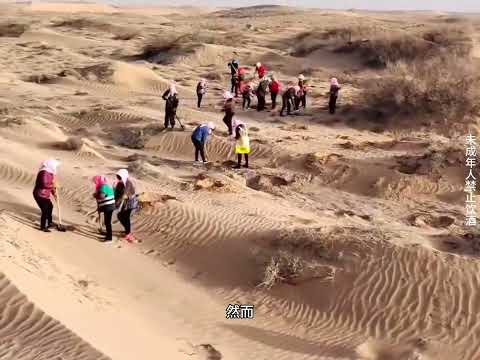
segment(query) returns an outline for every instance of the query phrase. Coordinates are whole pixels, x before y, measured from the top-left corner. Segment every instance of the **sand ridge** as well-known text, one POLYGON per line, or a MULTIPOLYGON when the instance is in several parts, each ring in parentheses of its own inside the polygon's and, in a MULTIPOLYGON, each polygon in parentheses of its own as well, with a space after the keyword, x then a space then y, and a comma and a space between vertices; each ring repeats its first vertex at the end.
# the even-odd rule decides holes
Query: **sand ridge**
POLYGON ((463 212, 464 152, 456 138, 426 126, 383 127, 355 110, 365 81, 382 75, 382 71, 366 66, 358 54, 334 51, 330 39, 304 55, 295 54, 302 32, 350 24, 400 32, 439 21, 438 15, 326 11, 305 11, 280 6, 241 9, 149 8, 119 8, 106 5, 36 3, 26 7, 9 7, 5 22, 14 14, 32 22, 22 35, 0 37, 0 140, 0 271, 0 301, 4 310, 0 319, 0 359, 116 359, 228 359, 331 360, 416 359, 459 360, 480 358, 477 326, 480 240, 477 229, 465 229, 463 212), (227 62, 236 56, 249 67, 259 60, 271 67, 285 85, 302 72, 312 81, 307 108, 290 117, 278 117, 278 111, 241 110, 241 98, 236 100, 236 117, 248 123, 252 146, 251 169, 234 170, 233 144, 222 121, 222 94, 230 85, 227 62), (134 231, 140 243, 123 243, 120 224, 114 219, 114 243, 100 244, 91 177, 103 173, 112 181, 119 168, 128 168, 141 194, 142 207, 134 216, 134 231), (60 159, 59 180, 62 218, 69 231, 45 234, 38 231, 38 213, 31 193, 40 162, 51 157, 60 159), (165 34, 178 35, 184 32, 191 34, 180 54, 154 64, 143 53, 143 46, 165 34), (190 136, 195 125, 212 120, 218 127, 207 149, 211 163, 203 167, 192 166, 193 152, 190 136), (180 94, 179 116, 186 129, 163 130, 164 102, 160 97, 173 80, 180 94), (331 115, 326 111, 330 76, 338 76, 342 85, 339 113, 331 115), (254 320, 228 320, 225 312, 228 304, 255 304, 254 320), (196 108, 195 86, 201 77, 208 77, 210 86, 201 109, 196 108))

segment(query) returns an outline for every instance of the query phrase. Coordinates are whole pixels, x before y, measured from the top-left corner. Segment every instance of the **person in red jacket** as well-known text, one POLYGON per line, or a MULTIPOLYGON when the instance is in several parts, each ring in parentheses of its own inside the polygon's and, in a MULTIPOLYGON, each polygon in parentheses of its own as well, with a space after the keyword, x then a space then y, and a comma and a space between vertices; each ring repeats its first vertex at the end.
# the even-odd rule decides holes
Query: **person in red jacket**
POLYGON ((271 79, 269 86, 271 96, 272 106, 272 110, 276 108, 276 102, 277 96, 281 89, 281 84, 272 74, 271 79))
POLYGON ((50 232, 49 228, 53 225, 52 212, 53 214, 53 204, 51 200, 51 196, 56 197, 56 187, 55 182, 57 170, 59 164, 58 160, 51 159, 44 161, 38 172, 33 193, 34 198, 41 211, 40 230, 46 232, 50 232))
POLYGON ((258 74, 259 79, 262 79, 265 75, 267 71, 266 67, 259 62, 256 65, 255 69, 255 73, 253 74, 258 74))

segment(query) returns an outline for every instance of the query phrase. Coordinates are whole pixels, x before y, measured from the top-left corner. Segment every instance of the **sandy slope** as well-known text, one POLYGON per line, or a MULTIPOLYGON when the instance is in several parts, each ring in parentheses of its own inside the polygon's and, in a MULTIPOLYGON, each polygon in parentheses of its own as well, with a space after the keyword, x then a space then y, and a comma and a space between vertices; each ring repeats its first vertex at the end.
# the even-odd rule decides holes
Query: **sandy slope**
MULTIPOLYGON (((0 269, 35 304, 31 305, 1 276, 0 302, 4 305, 0 333, 11 337, 22 332, 22 343, 0 342, 0 359, 11 359, 15 350, 23 353, 14 359, 53 358, 49 352, 56 348, 64 359, 98 359, 100 352, 113 359, 220 359, 216 349, 227 359, 420 359, 480 359, 478 336, 479 234, 463 226, 463 155, 448 137, 433 134, 426 129, 376 131, 370 124, 349 122, 349 113, 325 114, 327 82, 331 75, 367 77, 373 74, 356 58, 322 49, 303 59, 288 55, 285 48, 273 45, 271 40, 286 41, 299 26, 314 26, 319 18, 325 23, 364 21, 388 22, 390 15, 313 12, 307 22, 302 12, 280 9, 281 15, 269 12, 271 26, 246 34, 254 45, 242 48, 206 43, 167 66, 129 61, 140 49, 143 37, 120 41, 108 29, 52 27, 50 15, 28 10, 33 26, 19 38, 0 38, 0 209, 0 269), (275 112, 238 111, 237 116, 249 122, 253 146, 252 169, 233 172, 226 160, 231 146, 221 121, 221 92, 228 83, 225 64, 237 50, 243 62, 261 60, 282 67, 276 72, 285 83, 301 69, 311 68, 314 81, 308 110, 300 116, 280 119, 275 112), (134 226, 141 243, 131 245, 118 241, 108 245, 100 243, 95 216, 87 216, 93 207, 91 176, 102 173, 110 177, 121 167, 129 167, 148 206, 135 216, 134 226), (50 156, 62 159, 59 177, 62 212, 70 232, 38 233, 38 211, 30 195, 39 163, 50 156), (266 260, 283 250, 314 262, 316 272, 267 289, 257 286, 263 279, 266 260), (219 129, 208 150, 213 164, 206 168, 192 167, 191 129, 202 121, 214 121, 219 129), (177 81, 182 103, 179 114, 188 131, 162 132, 163 106, 160 96, 173 78, 177 81), (226 320, 224 311, 229 303, 255 304, 255 320, 226 320), (194 88, 199 77, 218 72, 201 110, 195 109, 194 88), (149 135, 141 149, 129 149, 120 143, 140 129, 149 135), (70 136, 83 137, 83 146, 68 151, 64 144, 70 136), (98 350, 94 350, 57 322, 61 322, 98 350), (280 16, 292 28, 275 27, 280 16)), ((135 25, 145 38, 169 29, 164 20, 135 9, 111 17, 94 8, 87 18, 127 28, 135 25)), ((176 28, 209 27, 219 31, 231 25, 231 18, 200 19, 192 8, 174 16, 176 28)), ((344 81, 341 106, 354 102, 359 91, 354 82, 344 81)), ((55 10, 60 13, 72 10, 57 4, 55 10)), ((248 18, 239 22, 241 31, 246 22, 260 21, 248 18)), ((401 22, 417 21, 406 16, 401 22)), ((172 9, 158 11, 167 16, 172 9)))

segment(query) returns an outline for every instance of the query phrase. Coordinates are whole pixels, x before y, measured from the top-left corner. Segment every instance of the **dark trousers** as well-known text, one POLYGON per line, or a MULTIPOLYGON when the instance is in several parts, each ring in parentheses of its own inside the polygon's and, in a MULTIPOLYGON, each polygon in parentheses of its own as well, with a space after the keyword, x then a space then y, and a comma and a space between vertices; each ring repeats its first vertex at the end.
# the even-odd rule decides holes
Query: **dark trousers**
POLYGON ((195 149, 195 161, 198 161, 199 159, 199 155, 200 155, 203 162, 207 161, 206 160, 205 155, 205 145, 201 142, 196 139, 192 138, 192 141, 194 145, 195 149))
POLYGON ((234 78, 232 78, 231 81, 231 93, 235 93, 235 97, 238 97, 240 88, 240 85, 238 80, 234 78))
POLYGON ((283 96, 282 99, 282 108, 280 112, 280 116, 283 116, 284 111, 287 110, 287 115, 290 115, 292 108, 292 107, 296 106, 294 105, 294 101, 292 98, 285 96, 283 96))
POLYGON ((41 211, 41 218, 40 223, 41 229, 47 229, 47 227, 53 224, 52 214, 53 212, 53 204, 51 200, 37 196, 34 196, 34 198, 41 211))
POLYGON ((104 215, 104 222, 106 229, 106 238, 107 240, 111 240, 112 238, 112 218, 114 210, 114 208, 113 206, 101 210, 101 214, 102 212, 104 215))
POLYGON ((272 92, 271 94, 272 110, 276 108, 276 101, 278 93, 272 92))
MULTIPOLYGON (((249 165, 249 159, 248 154, 243 154, 245 159, 245 167, 248 167, 249 165)), ((237 154, 237 159, 239 168, 241 166, 242 154, 237 154)))
POLYGON ((119 212, 117 216, 119 218, 118 219, 124 228, 125 230, 125 234, 127 235, 131 233, 131 216, 132 210, 126 210, 119 212))
POLYGON ((334 114, 336 110, 336 108, 337 96, 330 95, 329 106, 329 110, 330 114, 334 114))
POLYGON ((197 107, 199 108, 201 107, 202 97, 203 99, 203 94, 197 94, 198 101, 197 103, 197 107))
POLYGON ((265 108, 266 100, 264 95, 257 95, 258 102, 257 105, 257 111, 263 111, 265 108))
POLYGON ((301 97, 298 97, 298 96, 294 98, 293 102, 294 108, 295 110, 299 110, 300 105, 301 101, 301 97))
POLYGON ((174 111, 169 110, 165 112, 165 118, 164 125, 166 129, 170 124, 171 128, 173 129, 175 125, 175 118, 176 112, 174 111))
MULTIPOLYGON (((305 110, 306 106, 306 94, 305 94, 301 96, 298 101, 299 101, 299 105, 301 105, 305 110)), ((300 106, 297 106, 297 110, 299 107, 300 106)))
POLYGON ((226 113, 223 119, 223 121, 226 125, 227 126, 229 135, 232 135, 233 133, 232 125, 233 115, 235 114, 231 113, 226 113))
POLYGON ((242 107, 243 109, 248 108, 246 109, 250 108, 251 99, 250 96, 245 96, 244 94, 243 99, 243 103, 242 107))

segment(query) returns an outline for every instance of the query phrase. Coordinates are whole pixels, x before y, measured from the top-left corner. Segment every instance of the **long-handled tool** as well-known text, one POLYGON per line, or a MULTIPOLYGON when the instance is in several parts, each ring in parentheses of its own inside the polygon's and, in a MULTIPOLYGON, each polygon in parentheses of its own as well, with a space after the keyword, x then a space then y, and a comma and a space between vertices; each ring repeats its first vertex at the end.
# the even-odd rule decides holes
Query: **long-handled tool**
POLYGON ((59 221, 57 225, 57 230, 61 232, 65 232, 66 230, 62 223, 61 213, 60 200, 59 193, 57 190, 56 193, 55 199, 57 204, 58 214, 59 221))
POLYGON ((102 228, 101 213, 102 212, 98 211, 98 229, 99 233, 102 233, 103 229, 102 228))
POLYGON ((232 146, 230 148, 228 155, 228 159, 231 159, 235 152, 235 144, 236 146, 235 142, 232 142, 232 146))
POLYGON ((182 123, 180 119, 176 114, 175 116, 178 121, 179 121, 182 131, 186 130, 185 129, 185 127, 182 123))

